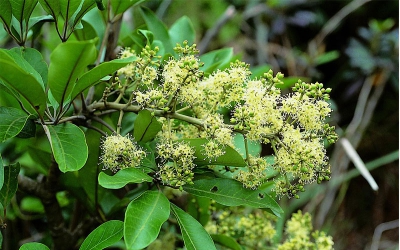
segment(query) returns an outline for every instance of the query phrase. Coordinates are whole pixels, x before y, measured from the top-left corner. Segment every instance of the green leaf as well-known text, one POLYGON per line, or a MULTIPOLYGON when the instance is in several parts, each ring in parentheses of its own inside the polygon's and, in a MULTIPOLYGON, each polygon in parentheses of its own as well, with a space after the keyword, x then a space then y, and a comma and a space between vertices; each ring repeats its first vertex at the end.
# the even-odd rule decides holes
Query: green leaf
POLYGON ((2 187, 0 191, 0 200, 2 205, 5 210, 16 192, 17 190, 18 185, 18 181, 17 180, 20 169, 20 167, 19 163, 17 163, 9 166, 5 166, 4 169, 4 182, 2 187))
POLYGON ((17 1, 15 0, 11 0, 10 3, 12 8, 12 12, 13 16, 17 19, 18 22, 27 24, 32 13, 34 9, 37 4, 38 0, 21 0, 17 1))
POLYGON ((139 4, 145 1, 146 0, 111 0, 111 5, 114 15, 115 16, 124 12, 129 9, 129 8, 139 4))
POLYGON ((73 90, 71 96, 73 100, 79 93, 80 93, 86 89, 98 83, 100 79, 108 75, 112 74, 119 69, 135 61, 137 58, 133 56, 128 58, 121 59, 117 59, 107 62, 103 63, 99 65, 87 72, 82 75, 77 82, 73 90))
POLYGON ((195 42, 195 31, 193 25, 191 21, 187 16, 183 16, 174 23, 169 30, 169 37, 170 35, 172 45, 174 45, 177 43, 183 44, 181 43, 185 40, 187 40, 190 46, 192 44, 195 42))
POLYGON ((170 207, 168 199, 164 195, 163 193, 156 191, 146 191, 138 197, 130 202, 126 210, 124 225, 124 237, 126 246, 129 250, 145 248, 147 246, 156 239, 160 231, 161 225, 168 219, 170 212, 170 207))
POLYGON ((8 139, 17 136, 21 131, 24 127, 29 117, 26 113, 19 109, 10 107, 0 107, 0 142, 3 142, 8 139))
POLYGON ((162 125, 161 123, 157 121, 156 117, 152 115, 150 111, 149 111, 145 109, 139 112, 137 117, 135 121, 134 122, 134 136, 136 141, 141 142, 147 142, 153 139, 154 139, 158 132, 162 129, 162 125))
POLYGON ((233 56, 233 49, 231 48, 225 48, 223 49, 215 50, 202 55, 200 57, 201 62, 204 62, 204 66, 200 68, 203 71, 208 74, 212 73, 216 68, 222 69, 223 67, 224 66, 229 64, 233 56))
POLYGON ((30 72, 25 70, 20 66, 17 63, 10 55, 6 50, 0 48, 0 78, 7 87, 9 87, 17 92, 26 99, 33 109, 40 114, 43 113, 46 106, 46 98, 43 85, 34 75, 39 73, 35 71, 30 72))
POLYGON ((282 79, 283 84, 279 84, 275 86, 279 88, 282 89, 287 89, 291 87, 300 80, 306 82, 310 82, 311 79, 308 77, 293 76, 291 77, 286 77, 282 79))
POLYGON ((180 227, 184 242, 185 246, 188 250, 204 249, 211 250, 216 248, 210 236, 203 227, 200 223, 191 216, 181 209, 175 205, 171 203, 171 209, 177 220, 180 227))
POLYGON ((239 245, 235 239, 229 236, 221 234, 212 234, 210 235, 214 242, 219 244, 230 249, 237 250, 242 250, 241 246, 239 245))
POLYGON ((40 199, 36 197, 28 196, 24 196, 20 202, 20 209, 27 212, 35 213, 39 213, 43 214, 45 212, 44 207, 40 199))
POLYGON ((130 183, 152 182, 153 179, 145 173, 143 173, 143 170, 134 168, 126 168, 117 172, 115 175, 111 176, 108 175, 103 172, 99 173, 98 180, 100 185, 105 188, 112 189, 117 189, 121 188, 130 183))
POLYGON ((319 55, 316 59, 315 57, 315 65, 319 65, 327 63, 332 61, 338 58, 339 58, 340 54, 338 51, 334 50, 321 54, 323 55, 319 55))
POLYGON ((207 159, 203 152, 204 148, 203 145, 209 141, 206 139, 182 139, 186 142, 192 147, 194 147, 195 151, 195 158, 194 163, 199 166, 206 165, 217 165, 230 166, 243 167, 247 165, 243 158, 236 150, 231 147, 227 145, 221 146, 225 152, 225 154, 215 159, 207 159))
MULTIPOLYGON (((246 152, 244 139, 242 134, 238 133, 234 135, 234 145, 236 149, 241 155, 244 159, 246 156, 246 152)), ((248 140, 248 153, 253 156, 259 156, 261 152, 261 146, 260 142, 248 140)))
POLYGON ((31 243, 26 243, 22 245, 19 249, 20 250, 49 250, 49 248, 45 245, 41 243, 35 242, 29 242, 31 243))
POLYGON ((3 23, 6 27, 10 27, 12 18, 12 8, 10 3, 9 0, 0 0, 0 18, 3 23))
POLYGON ((26 71, 31 72, 35 71, 40 75, 40 79, 38 79, 38 81, 43 83, 44 87, 47 83, 48 71, 48 67, 41 53, 35 49, 31 48, 23 47, 17 47, 10 50, 16 53, 28 63, 31 67, 31 69, 29 68, 25 69, 26 71))
POLYGON ((56 24, 58 22, 58 18, 60 15, 61 9, 60 5, 60 1, 48 0, 39 0, 40 5, 41 5, 46 12, 52 16, 56 20, 56 24))
POLYGON ((173 55, 175 54, 168 32, 167 28, 163 22, 150 10, 147 8, 143 7, 142 6, 141 11, 142 16, 146 23, 148 30, 150 30, 153 34, 155 39, 160 40, 164 46, 165 50, 165 53, 169 53, 173 55))
POLYGON ((50 55, 49 76, 49 84, 48 84, 53 96, 59 104, 63 103, 69 96, 74 88, 75 82, 89 64, 93 62, 96 58, 97 51, 94 45, 95 39, 90 41, 86 41, 80 42, 81 41, 66 42, 58 45, 50 55))
POLYGON ((27 119, 25 124, 21 131, 18 133, 16 137, 21 138, 28 138, 35 137, 36 130, 36 126, 35 122, 31 119, 27 119))
POLYGON ((82 168, 87 160, 88 154, 88 149, 83 131, 75 125, 70 123, 66 123, 54 126, 49 126, 43 125, 43 127, 50 143, 54 157, 60 169, 63 173, 70 171, 76 171, 82 168))
POLYGON ((210 198, 223 205, 228 206, 239 206, 243 205, 258 208, 270 209, 275 215, 279 217, 282 215, 283 211, 278 204, 274 199, 264 192, 257 190, 252 190, 244 188, 242 183, 232 179, 213 178, 215 179, 202 179, 194 181, 194 185, 187 185, 183 186, 184 190, 194 195, 199 196, 206 197, 210 198))
POLYGON ((99 226, 89 234, 82 244, 79 250, 101 250, 108 247, 117 242, 122 238, 123 234, 123 230, 124 222, 116 220, 112 220, 104 223, 99 226))
POLYGON ((0 154, 0 191, 3 186, 4 182, 4 167, 2 157, 0 154))

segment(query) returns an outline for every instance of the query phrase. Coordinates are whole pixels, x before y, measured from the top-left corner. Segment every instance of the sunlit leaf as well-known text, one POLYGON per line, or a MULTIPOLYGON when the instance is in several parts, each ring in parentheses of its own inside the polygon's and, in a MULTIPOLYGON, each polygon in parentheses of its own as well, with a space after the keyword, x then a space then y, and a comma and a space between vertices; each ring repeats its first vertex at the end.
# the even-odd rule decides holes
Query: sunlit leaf
POLYGON ((210 236, 201 224, 191 216, 181 209, 175 205, 171 203, 171 209, 177 220, 180 228, 185 245, 186 249, 191 250, 204 249, 211 250, 216 248, 210 236))
POLYGON ((85 136, 83 132, 80 128, 73 124, 69 123, 65 123, 55 126, 49 126, 43 125, 43 127, 49 140, 55 159, 58 164, 59 168, 62 172, 74 171, 78 170, 83 167, 87 159, 88 155, 88 148, 86 142, 85 136))
POLYGON ((26 243, 22 245, 19 249, 20 250, 49 250, 49 248, 45 245, 41 243, 35 242, 28 242, 30 243, 26 243))
POLYGON ((79 250, 101 250, 107 248, 121 239, 123 235, 123 231, 124 223, 121 221, 116 220, 112 220, 104 223, 99 226, 88 235, 82 244, 79 250))
POLYGON ((153 179, 145 173, 141 169, 133 168, 126 168, 119 171, 114 175, 110 176, 106 174, 103 172, 100 173, 98 178, 99 182, 100 185, 105 188, 112 189, 118 189, 130 183, 152 182, 153 179))
POLYGON ((156 191, 146 191, 138 197, 130 202, 126 210, 124 225, 124 238, 127 249, 142 249, 146 247, 157 238, 162 224, 168 219, 170 212, 170 205, 168 200, 163 193, 156 191))
POLYGON ((170 27, 169 32, 169 37, 170 35, 172 45, 174 46, 178 43, 182 43, 183 41, 187 40, 189 45, 193 44, 195 41, 195 31, 193 25, 191 21, 187 16, 184 16, 180 18, 170 27))

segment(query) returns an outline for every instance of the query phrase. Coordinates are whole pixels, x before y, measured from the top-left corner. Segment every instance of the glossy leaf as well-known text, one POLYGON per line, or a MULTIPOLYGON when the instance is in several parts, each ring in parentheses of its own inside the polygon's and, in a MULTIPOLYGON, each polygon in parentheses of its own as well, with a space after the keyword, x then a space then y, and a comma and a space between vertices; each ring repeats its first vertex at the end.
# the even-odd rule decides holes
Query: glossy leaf
POLYGON ((135 121, 134 122, 134 136, 136 141, 141 142, 147 142, 155 138, 155 137, 162 127, 161 123, 157 121, 156 117, 152 115, 150 111, 149 111, 145 109, 139 112, 137 117, 135 121))
POLYGON ((195 164, 200 166, 203 165, 217 165, 230 166, 243 167, 247 165, 243 158, 236 150, 231 147, 227 145, 221 146, 225 152, 225 154, 215 159, 207 159, 203 152, 204 148, 203 145, 209 141, 206 139, 182 139, 186 142, 192 147, 194 147, 195 151, 195 155, 196 159, 194 161, 195 164))
POLYGON ((20 250, 50 250, 47 246, 41 243, 35 242, 28 242, 30 243, 26 243, 22 245, 19 249, 20 250))
POLYGON ((183 187, 185 191, 197 196, 207 197, 212 199, 221 204, 227 206, 239 206, 243 205, 258 208, 270 209, 275 215, 279 217, 282 215, 283 211, 275 200, 267 194, 259 190, 252 190, 244 188, 242 183, 232 179, 213 178, 215 179, 202 179, 194 181, 194 185, 186 185, 183 187))
POLYGON ((82 75, 77 82, 73 90, 71 96, 73 100, 79 93, 80 93, 86 89, 98 83, 100 79, 108 75, 112 74, 119 69, 136 60, 137 58, 133 56, 128 58, 121 59, 117 59, 107 62, 103 63, 99 65, 87 72, 82 75))
POLYGON ((9 166, 5 166, 4 169, 4 182, 2 187, 0 191, 0 201, 4 209, 6 209, 12 198, 16 192, 17 190, 18 184, 18 180, 17 180, 20 169, 20 167, 19 163, 17 163, 9 166))
POLYGON ((167 27, 165 25, 152 11, 147 8, 142 7, 141 12, 142 16, 146 23, 148 30, 150 30, 153 34, 155 39, 160 40, 164 46, 165 50, 165 53, 176 54, 173 50, 173 45, 171 42, 170 37, 168 33, 167 27))
POLYGON ((214 242, 218 244, 233 250, 242 250, 241 246, 239 245, 235 239, 229 236, 222 234, 212 234, 210 235, 214 242))
POLYGON ((114 15, 114 16, 122 13, 129 9, 129 8, 139 4, 145 1, 146 0, 111 0, 111 5, 114 15))
POLYGON ((49 75, 49 87, 55 100, 60 104, 64 102, 69 96, 74 88, 75 82, 81 75, 88 65, 94 61, 96 57, 97 51, 94 45, 94 40, 90 41, 86 41, 82 42, 76 41, 63 43, 57 46, 51 54, 50 56, 49 75))
POLYGON ((175 46, 177 42, 181 44, 184 40, 188 41, 189 45, 193 44, 195 41, 195 31, 190 19, 186 16, 182 16, 184 17, 179 18, 171 27, 169 30, 169 37, 170 35, 172 45, 175 46))
POLYGON ((0 18, 4 25, 5 23, 6 27, 10 27, 11 22, 12 18, 12 8, 9 0, 0 0, 0 18))
POLYGON ((32 108, 40 114, 43 114, 46 104, 46 98, 43 86, 34 75, 36 71, 29 72, 25 70, 15 62, 15 61, 9 54, 6 50, 0 49, 0 78, 7 87, 9 87, 17 92, 26 99, 32 108))
POLYGON ((170 206, 168 200, 163 193, 156 191, 146 191, 138 197, 130 202, 126 210, 124 225, 124 238, 127 249, 131 250, 136 249, 142 249, 146 247, 157 238, 162 224, 168 219, 170 212, 170 206))
POLYGON ((35 71, 39 74, 40 78, 41 79, 38 79, 39 82, 43 82, 44 87, 47 83, 48 71, 48 67, 41 53, 35 49, 31 48, 21 47, 17 47, 10 50, 16 53, 28 63, 31 67, 32 68, 26 68, 25 70, 29 72, 35 71))
POLYGON ((16 136, 20 133, 27 121, 29 117, 26 113, 19 109, 10 107, 0 107, 0 142, 3 142, 8 139, 16 136))
POLYGON ((185 245, 186 249, 190 250, 203 249, 211 250, 216 248, 210 236, 201 224, 191 216, 181 209, 175 205, 171 203, 171 209, 177 220, 181 230, 182 235, 185 245))
POLYGON ((59 168, 62 172, 74 171, 78 170, 83 167, 87 159, 88 155, 88 148, 86 142, 85 136, 83 132, 80 128, 73 124, 69 123, 65 123, 55 126, 48 126, 44 125, 43 127, 50 143, 55 160, 58 164, 59 168))
POLYGON ((130 183, 152 182, 153 179, 145 173, 144 173, 142 169, 132 168, 126 168, 119 171, 114 175, 110 176, 102 172, 99 174, 98 179, 100 185, 105 188, 112 189, 117 189, 121 188, 130 183))
POLYGON ((116 220, 112 220, 104 223, 99 226, 88 235, 82 244, 79 250, 101 250, 106 248, 117 242, 122 238, 123 234, 123 230, 124 222, 116 220))

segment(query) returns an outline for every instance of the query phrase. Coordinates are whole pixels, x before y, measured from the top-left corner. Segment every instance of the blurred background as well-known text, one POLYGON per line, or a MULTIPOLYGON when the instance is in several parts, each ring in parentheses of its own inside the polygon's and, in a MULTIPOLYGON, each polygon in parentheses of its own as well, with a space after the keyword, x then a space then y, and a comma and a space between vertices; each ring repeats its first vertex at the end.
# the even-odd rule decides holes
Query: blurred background
MULTIPOLYGON (((334 237, 335 249, 398 249, 399 231, 398 223, 399 213, 399 82, 398 27, 399 1, 365 0, 344 1, 306 0, 172 0, 159 1, 153 0, 144 4, 154 11, 169 26, 184 14, 190 18, 197 33, 196 40, 201 53, 225 47, 233 47, 235 54, 239 54, 244 61, 252 65, 254 71, 271 68, 276 72, 281 71, 289 80, 301 78, 306 81, 321 82, 332 89, 332 106, 334 111, 330 122, 337 127, 337 132, 341 139, 335 145, 328 148, 331 164, 332 177, 330 182, 323 185, 313 185, 297 200, 280 199, 281 205, 286 211, 286 216, 299 209, 309 212, 313 215, 315 228, 325 230, 334 237), (358 155, 364 164, 358 164, 374 179, 368 181, 355 166, 352 159, 358 155)), ((126 17, 136 25, 142 21, 134 14, 126 17)))

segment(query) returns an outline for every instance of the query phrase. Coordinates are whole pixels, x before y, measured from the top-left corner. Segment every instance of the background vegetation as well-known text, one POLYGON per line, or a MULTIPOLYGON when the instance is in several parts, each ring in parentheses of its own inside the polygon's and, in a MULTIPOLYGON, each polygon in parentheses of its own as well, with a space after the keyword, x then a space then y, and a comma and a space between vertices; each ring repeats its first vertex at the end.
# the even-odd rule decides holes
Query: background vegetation
MULTIPOLYGON (((157 1, 153 0, 143 4, 154 11, 169 27, 184 14, 193 22, 196 33, 196 42, 201 53, 224 47, 233 47, 235 54, 239 54, 245 62, 264 70, 271 68, 276 72, 280 71, 289 77, 298 78, 313 82, 318 81, 333 89, 331 94, 334 113, 331 118, 341 138, 346 138, 358 153, 380 189, 374 191, 347 155, 351 150, 340 142, 328 149, 331 160, 332 177, 330 183, 311 187, 297 200, 284 198, 279 201, 287 216, 298 209, 309 212, 313 215, 315 228, 323 229, 333 236, 336 249, 366 249, 379 243, 381 249, 398 249, 399 174, 398 159, 399 126, 398 39, 398 1, 369 1, 365 0, 343 1, 334 1, 270 0, 266 1, 236 0, 227 1, 203 0, 173 0, 157 1), (387 229, 380 236, 379 229, 387 229)), ((4 239, 12 239, 5 244, 15 245, 16 235, 22 235, 29 227, 26 220, 12 220, 4 232, 4 239)), ((143 21, 135 8, 132 12, 125 14, 122 31, 139 26, 143 21)), ((1 155, 13 156, 24 153, 18 148, 11 148, 4 144, 0 144, 1 155)), ((4 33, 0 31, 0 46, 9 48, 16 45, 4 33)), ((39 46, 48 46, 49 52, 52 46, 51 42, 39 46)), ((269 149, 265 148, 263 154, 269 154, 269 149)), ((35 239, 24 239, 29 242, 35 239)), ((43 36, 49 35, 43 32, 43 36)))

